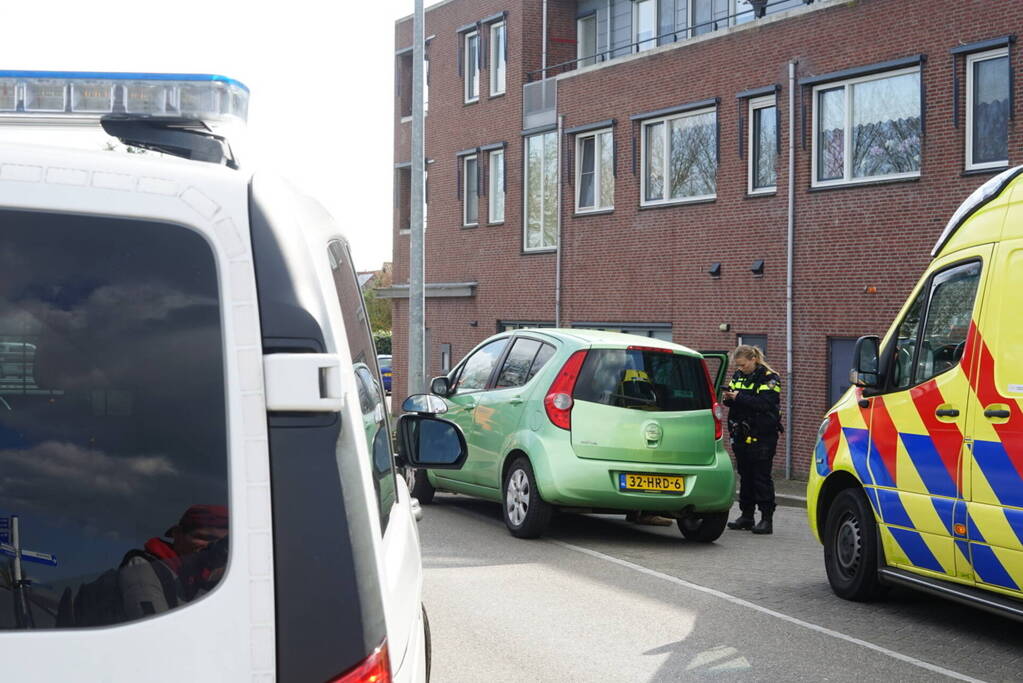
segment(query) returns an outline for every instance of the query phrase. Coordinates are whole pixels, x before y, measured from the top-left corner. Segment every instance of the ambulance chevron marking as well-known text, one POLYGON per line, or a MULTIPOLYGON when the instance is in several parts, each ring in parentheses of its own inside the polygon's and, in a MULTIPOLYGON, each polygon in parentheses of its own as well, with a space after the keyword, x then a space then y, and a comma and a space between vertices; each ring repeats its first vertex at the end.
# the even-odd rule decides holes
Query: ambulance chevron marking
POLYGON ((898 432, 884 402, 883 398, 879 396, 874 399, 871 406, 870 439, 867 462, 876 484, 880 486, 896 487, 896 468, 898 432))
POLYGON ((825 430, 823 437, 823 444, 826 449, 828 470, 832 470, 834 466, 834 460, 837 453, 842 429, 839 416, 836 411, 828 416, 829 423, 825 430))
POLYGON ((931 497, 930 500, 934 508, 937 515, 945 526, 947 531, 950 536, 954 536, 954 526, 953 519, 955 507, 955 501, 949 498, 931 497))
POLYGON ((1016 535, 1019 542, 1023 546, 1023 511, 1005 508, 1003 511, 1007 522, 1016 535))
POLYGON ((970 540, 974 542, 987 543, 987 541, 974 520, 973 516, 968 514, 967 516, 968 536, 970 540))
POLYGON ((885 489, 877 489, 878 499, 883 519, 886 524, 902 526, 912 529, 916 528, 914 524, 902 502, 898 492, 885 489))
POLYGON ((945 569, 936 558, 922 537, 920 533, 911 530, 894 527, 888 527, 888 529, 912 565, 937 572, 946 573, 945 569))
POLYGON ((945 402, 935 378, 925 383, 911 389, 910 394, 927 432, 927 439, 932 442, 928 451, 920 447, 915 453, 906 440, 907 434, 903 434, 903 440, 920 473, 930 492, 937 495, 961 496, 961 489, 957 474, 963 438, 957 423, 942 423, 937 417, 935 411, 945 402), (931 457, 932 453, 938 456, 944 467, 945 478, 940 476, 931 457))
POLYGON ((846 427, 843 430, 848 446, 851 461, 859 479, 866 485, 870 485, 874 483, 873 479, 867 466, 867 451, 869 440, 869 433, 867 429, 861 429, 846 427))
POLYGON ((939 455, 934 439, 929 435, 900 433, 901 439, 916 471, 929 493, 933 495, 953 497, 961 495, 953 474, 948 470, 943 457, 939 455))
POLYGON ((978 578, 985 583, 1014 590, 1020 590, 1018 584, 1014 581, 997 556, 994 547, 977 543, 971 543, 972 563, 978 578))

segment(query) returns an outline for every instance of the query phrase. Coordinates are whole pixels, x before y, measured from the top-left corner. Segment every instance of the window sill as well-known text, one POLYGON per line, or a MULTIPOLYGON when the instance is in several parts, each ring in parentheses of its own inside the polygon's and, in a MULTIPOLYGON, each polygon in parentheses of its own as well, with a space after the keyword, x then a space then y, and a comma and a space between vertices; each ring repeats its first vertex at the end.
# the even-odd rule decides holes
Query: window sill
POLYGON ((612 214, 614 211, 614 206, 609 208, 607 208, 588 210, 576 210, 572 216, 576 218, 590 216, 596 216, 612 214))
POLYGON ((500 98, 505 96, 506 95, 506 91, 495 93, 490 93, 489 95, 489 99, 491 100, 500 98))
POLYGON ((808 188, 807 192, 821 192, 834 190, 851 189, 903 183, 920 182, 921 175, 914 176, 887 179, 879 180, 871 180, 855 182, 847 182, 838 184, 813 186, 808 188))
POLYGON ((480 102, 479 98, 475 98, 477 99, 463 101, 463 106, 468 106, 472 105, 477 104, 480 102))
POLYGON ((485 225, 490 226, 497 226, 504 225, 505 221, 501 221, 493 222, 489 222, 485 225))
POLYGON ((464 230, 474 229, 479 227, 479 223, 476 223, 472 224, 464 224, 459 227, 464 230))
POLYGON ((1010 164, 1006 163, 1004 165, 981 168, 966 169, 959 175, 962 177, 966 177, 998 174, 1010 168, 1010 164))
POLYGON ((409 116, 404 116, 400 117, 400 123, 403 124, 411 122, 413 120, 413 116, 411 115, 407 115, 409 116))
POLYGON ((405 235, 410 235, 412 230, 408 229, 399 229, 398 234, 400 235, 398 236, 405 235))
POLYGON ((715 203, 717 198, 715 196, 690 200, 675 201, 653 204, 640 204, 638 208, 642 211, 647 210, 670 208, 693 205, 715 203))
POLYGON ((748 192, 744 195, 744 199, 753 199, 765 197, 772 197, 777 196, 777 188, 769 190, 764 190, 753 192, 748 192))
POLYGON ((547 255, 556 253, 557 249, 556 247, 549 247, 545 248, 528 249, 530 250, 523 249, 520 254, 524 256, 533 255, 547 255))

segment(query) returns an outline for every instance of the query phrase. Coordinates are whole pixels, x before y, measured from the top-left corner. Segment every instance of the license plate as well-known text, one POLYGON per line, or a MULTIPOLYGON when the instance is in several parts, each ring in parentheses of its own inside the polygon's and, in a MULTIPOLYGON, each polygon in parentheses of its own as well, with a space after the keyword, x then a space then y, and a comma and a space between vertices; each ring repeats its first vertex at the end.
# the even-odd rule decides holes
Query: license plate
POLYGON ((652 491, 678 493, 684 493, 684 476, 630 473, 619 473, 619 490, 626 491, 652 491))

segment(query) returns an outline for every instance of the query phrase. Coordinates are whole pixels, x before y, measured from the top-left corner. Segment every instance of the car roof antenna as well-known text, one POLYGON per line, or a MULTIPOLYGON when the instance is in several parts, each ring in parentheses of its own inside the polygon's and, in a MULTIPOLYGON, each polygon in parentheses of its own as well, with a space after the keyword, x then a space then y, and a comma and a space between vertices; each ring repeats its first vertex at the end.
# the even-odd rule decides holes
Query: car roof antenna
POLYGON ((109 115, 101 118, 101 125, 106 133, 117 138, 125 145, 142 148, 188 159, 225 165, 236 170, 238 165, 225 138, 213 133, 204 121, 186 118, 143 118, 121 115, 109 115))

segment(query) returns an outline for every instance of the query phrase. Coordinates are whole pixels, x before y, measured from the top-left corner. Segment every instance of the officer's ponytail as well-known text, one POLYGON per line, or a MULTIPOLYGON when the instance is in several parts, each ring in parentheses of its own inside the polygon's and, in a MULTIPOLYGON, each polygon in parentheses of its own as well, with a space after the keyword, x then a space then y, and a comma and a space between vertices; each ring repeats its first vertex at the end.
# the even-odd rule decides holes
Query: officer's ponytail
POLYGON ((765 357, 762 351, 759 347, 745 344, 737 347, 732 353, 732 358, 733 362, 739 357, 754 360, 759 366, 763 366, 769 373, 778 374, 765 362, 765 357))

